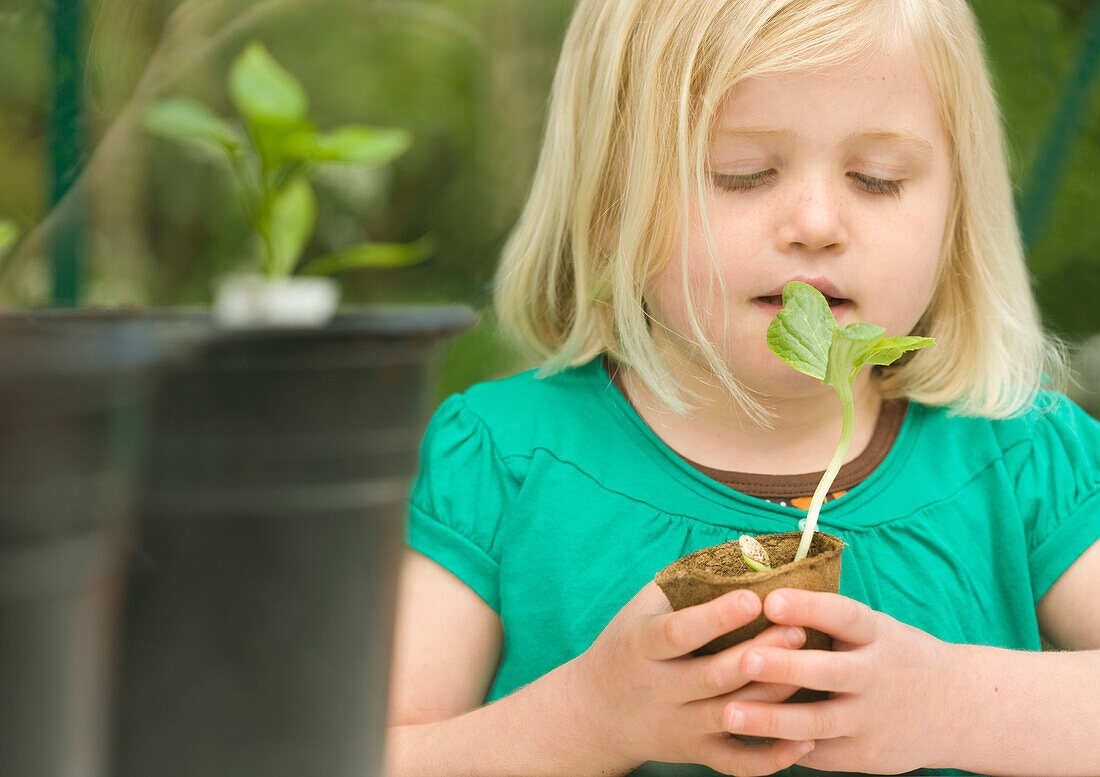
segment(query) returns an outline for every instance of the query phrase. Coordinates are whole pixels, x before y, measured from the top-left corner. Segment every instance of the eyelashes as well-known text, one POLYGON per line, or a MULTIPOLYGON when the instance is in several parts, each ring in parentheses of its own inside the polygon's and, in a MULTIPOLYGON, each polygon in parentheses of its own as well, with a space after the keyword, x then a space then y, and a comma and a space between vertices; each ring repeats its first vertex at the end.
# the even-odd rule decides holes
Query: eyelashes
MULTIPOLYGON (((712 176, 714 182, 718 187, 728 191, 747 191, 763 184, 772 182, 779 176, 775 170, 770 169, 743 175, 721 174, 716 173, 712 176)), ((857 172, 851 172, 847 174, 860 188, 869 193, 894 197, 900 197, 903 185, 903 180, 880 179, 857 172)))
POLYGON ((860 186, 870 193, 881 194, 896 197, 900 195, 902 187, 902 180, 881 179, 854 172, 847 174, 859 183, 860 186))
POLYGON ((713 178, 716 185, 729 191, 743 191, 752 189, 762 184, 771 182, 777 175, 774 170, 764 170, 745 175, 714 174, 713 178))

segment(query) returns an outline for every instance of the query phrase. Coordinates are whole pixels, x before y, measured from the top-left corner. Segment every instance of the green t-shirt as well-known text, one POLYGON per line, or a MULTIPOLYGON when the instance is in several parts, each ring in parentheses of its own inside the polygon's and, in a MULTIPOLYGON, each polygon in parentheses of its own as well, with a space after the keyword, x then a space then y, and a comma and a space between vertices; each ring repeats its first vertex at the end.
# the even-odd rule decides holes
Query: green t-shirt
MULTIPOLYGON (((693 551, 739 537, 796 530, 804 512, 736 492, 692 468, 648 428, 596 361, 540 380, 531 372, 477 385, 443 402, 423 438, 419 473, 411 491, 408 525, 408 545, 454 573, 501 616, 504 642, 501 663, 486 702, 498 699, 584 652, 626 602, 669 563, 693 551)), ((821 510, 819 529, 844 539, 840 593, 946 641, 1039 651, 1041 645, 1034 606, 1052 584, 1100 535, 1100 425, 1063 397, 1047 394, 1040 398, 1045 408, 1008 421, 953 417, 945 410, 912 403, 890 453, 866 480, 821 510)), ((712 774, 698 768, 649 766, 645 774, 712 774)))

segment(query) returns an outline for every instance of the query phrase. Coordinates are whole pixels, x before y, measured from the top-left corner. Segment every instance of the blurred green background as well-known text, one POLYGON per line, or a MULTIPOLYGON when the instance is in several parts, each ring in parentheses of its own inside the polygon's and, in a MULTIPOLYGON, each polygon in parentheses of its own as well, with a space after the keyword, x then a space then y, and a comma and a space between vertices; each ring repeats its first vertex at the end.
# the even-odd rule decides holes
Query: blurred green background
MULTIPOLYGON (((179 305, 208 303, 211 278, 238 263, 248 250, 245 220, 222 165, 176 144, 147 137, 138 126, 141 107, 166 94, 192 96, 230 115, 224 77, 231 60, 251 40, 262 40, 284 67, 299 77, 310 94, 312 116, 321 129, 352 122, 406 128, 415 136, 413 148, 388 169, 368 171, 329 167, 317 183, 322 216, 308 256, 360 240, 409 241, 432 231, 441 245, 432 261, 411 269, 357 272, 343 276, 346 299, 353 302, 463 302, 484 313, 479 327, 449 344, 437 391, 440 396, 527 365, 499 337, 488 309, 492 271, 528 188, 537 153, 552 73, 573 0, 87 0, 75 6, 80 14, 75 77, 83 92, 81 175, 58 206, 50 205, 56 188, 50 163, 53 126, 55 13, 67 0, 0 0, 0 216, 12 217, 26 234, 0 274, 0 305, 50 305, 55 293, 47 253, 51 240, 82 223, 84 232, 79 301, 83 304, 179 305)), ((985 34, 1011 146, 1011 160, 1036 288, 1048 326, 1075 344, 1100 333, 1100 105, 1095 58, 1100 51, 1098 15, 1091 0, 972 0, 985 34)), ((1078 361, 1084 385, 1075 395, 1096 413, 1100 360, 1085 356, 1078 361)), ((62 64, 60 77, 74 76, 71 64, 62 64)))

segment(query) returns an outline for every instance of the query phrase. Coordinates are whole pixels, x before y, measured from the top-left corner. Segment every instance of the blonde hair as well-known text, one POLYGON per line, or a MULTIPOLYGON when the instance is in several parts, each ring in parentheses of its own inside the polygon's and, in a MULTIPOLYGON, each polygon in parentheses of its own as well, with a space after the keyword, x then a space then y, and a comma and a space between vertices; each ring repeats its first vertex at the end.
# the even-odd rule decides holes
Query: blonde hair
MULTIPOLYGON (((823 68, 911 40, 939 100, 941 117, 952 145, 952 194, 934 294, 914 333, 935 337, 938 345, 883 373, 881 392, 932 405, 949 405, 960 414, 1005 417, 1030 407, 1045 375, 1062 376, 1065 362, 1058 344, 1043 333, 1031 291, 1016 220, 998 107, 990 84, 976 20, 963 0, 580 0, 568 30, 553 85, 547 127, 529 198, 502 255, 494 302, 504 330, 542 356, 544 375, 585 362, 604 352, 631 369, 675 413, 691 409, 654 340, 645 304, 646 284, 668 259, 677 234, 686 242, 691 201, 699 202, 712 261, 717 261, 705 207, 710 130, 724 95, 740 80, 757 75, 823 68)), ((694 341, 686 357, 705 365, 741 406, 758 419, 767 414, 738 380, 704 332, 684 261, 682 288, 694 341)))

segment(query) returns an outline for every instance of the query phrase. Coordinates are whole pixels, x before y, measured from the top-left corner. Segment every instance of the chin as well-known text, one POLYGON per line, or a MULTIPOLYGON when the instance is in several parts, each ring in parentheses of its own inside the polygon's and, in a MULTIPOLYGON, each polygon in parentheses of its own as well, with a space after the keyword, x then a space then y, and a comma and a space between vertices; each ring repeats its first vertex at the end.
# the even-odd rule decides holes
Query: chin
POLYGON ((750 390, 766 398, 770 396, 808 397, 828 389, 817 379, 799 372, 782 362, 765 347, 765 351, 753 364, 749 365, 735 361, 730 362, 735 376, 750 390))

